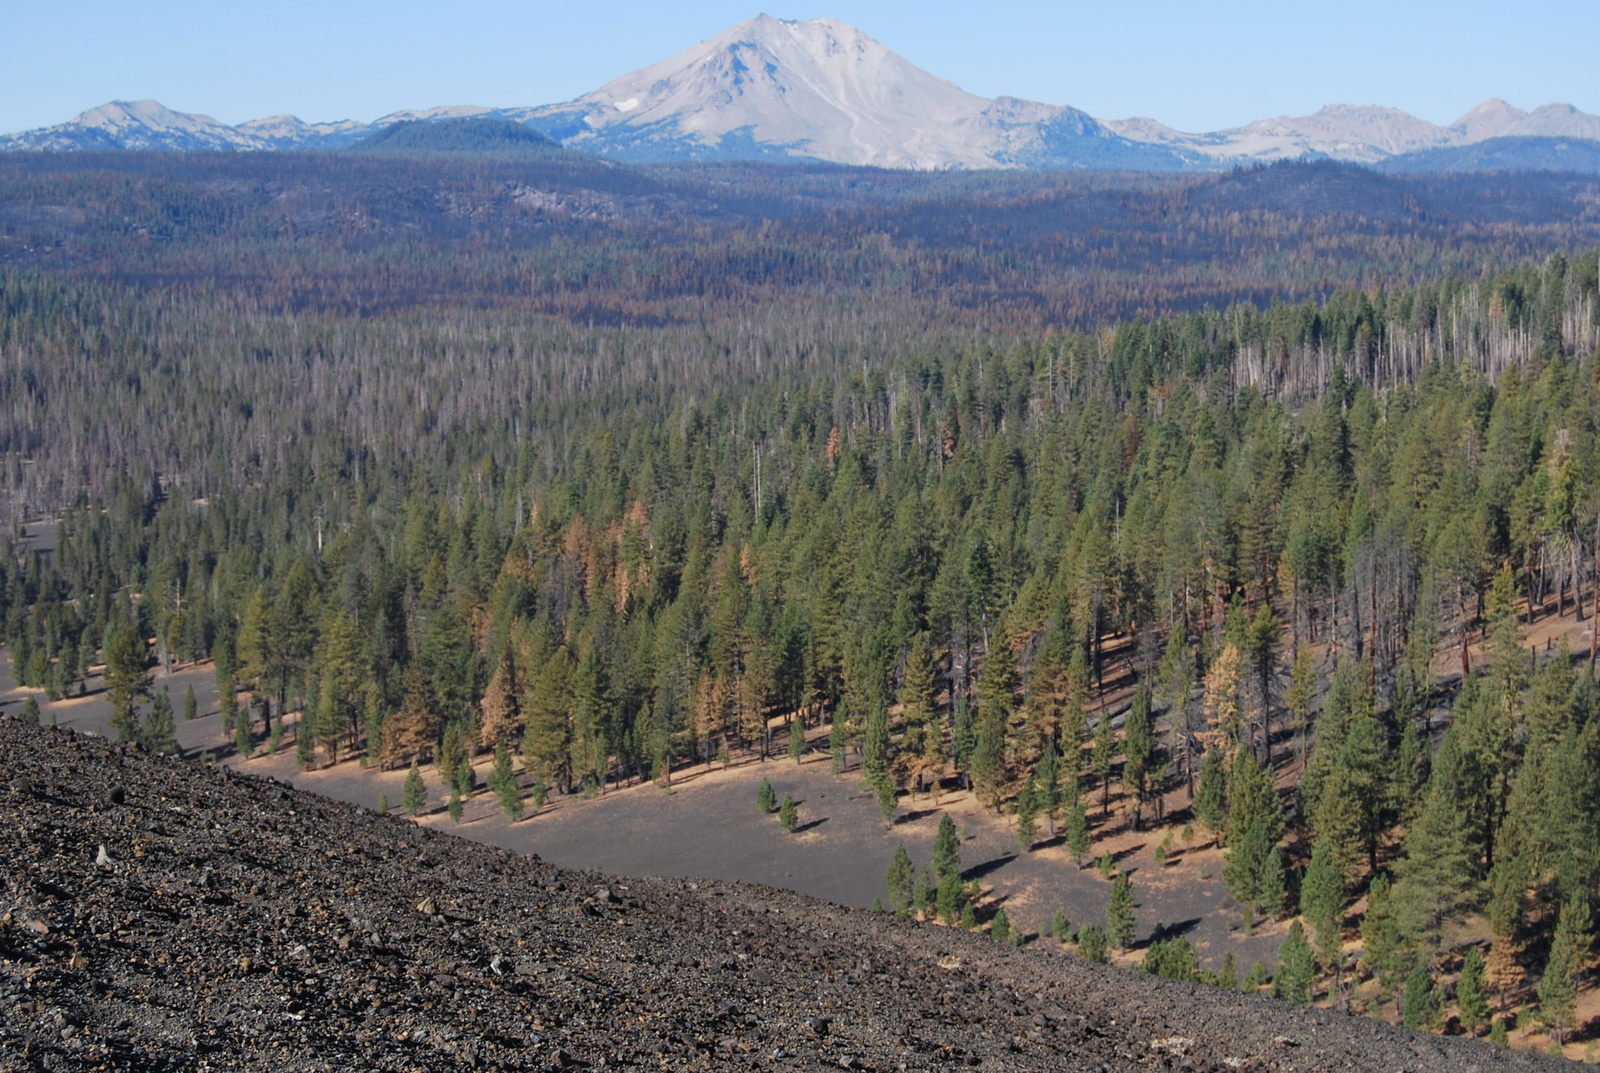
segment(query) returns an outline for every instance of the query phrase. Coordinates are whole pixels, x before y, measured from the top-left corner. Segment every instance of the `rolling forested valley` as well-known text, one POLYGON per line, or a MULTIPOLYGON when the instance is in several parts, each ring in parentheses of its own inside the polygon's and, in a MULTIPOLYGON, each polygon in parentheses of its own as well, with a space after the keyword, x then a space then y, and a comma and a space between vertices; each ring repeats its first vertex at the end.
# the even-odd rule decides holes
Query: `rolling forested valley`
MULTIPOLYGON (((622 165, 539 146, 529 155, 7 154, 0 178, 0 618, 15 681, 54 700, 104 690, 114 734, 173 752, 175 711, 158 678, 177 664, 208 664, 237 756, 292 750, 301 764, 436 770, 453 803, 477 792, 475 760, 509 821, 554 799, 648 788, 716 763, 781 764, 814 749, 862 773, 892 829, 899 805, 965 792, 1013 832, 1020 854, 1057 839, 1080 868, 1117 869, 1104 839, 1148 830, 1157 865, 1213 840, 1240 929, 1282 928, 1276 963, 1252 968, 1211 957, 1178 934, 1136 943, 1127 876, 1112 881, 1107 922, 1027 938, 1169 976, 1257 989, 1457 1034, 1586 1040, 1600 870, 1600 191, 1593 178, 1552 173, 1393 176, 1335 163, 1285 164, 1210 175, 903 173, 805 165, 622 165)), ((944 834, 927 871, 896 858, 886 886, 889 911, 1024 941, 951 860, 944 834)))

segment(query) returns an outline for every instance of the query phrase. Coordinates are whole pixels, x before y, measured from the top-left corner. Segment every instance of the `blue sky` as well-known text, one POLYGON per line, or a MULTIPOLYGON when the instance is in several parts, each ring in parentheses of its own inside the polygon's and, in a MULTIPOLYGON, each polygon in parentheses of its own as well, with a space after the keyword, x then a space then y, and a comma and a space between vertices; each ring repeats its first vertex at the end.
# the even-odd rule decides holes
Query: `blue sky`
POLYGON ((458 1, 454 3, 233 0, 86 0, 65 4, 0 0, 7 47, 0 69, 0 132, 53 124, 110 99, 156 98, 174 109, 207 113, 230 123, 288 111, 308 120, 369 119, 398 108, 442 104, 531 105, 569 99, 761 12, 792 18, 828 15, 853 23, 927 70, 985 96, 1005 94, 1079 107, 1103 119, 1146 114, 1183 130, 1212 130, 1271 115, 1308 113, 1327 103, 1388 104, 1443 124, 1493 95, 1525 108, 1559 100, 1600 114, 1600 2, 1594 0, 1302 3, 1105 2, 895 3, 847 0, 793 7, 775 1, 670 3, 458 1))

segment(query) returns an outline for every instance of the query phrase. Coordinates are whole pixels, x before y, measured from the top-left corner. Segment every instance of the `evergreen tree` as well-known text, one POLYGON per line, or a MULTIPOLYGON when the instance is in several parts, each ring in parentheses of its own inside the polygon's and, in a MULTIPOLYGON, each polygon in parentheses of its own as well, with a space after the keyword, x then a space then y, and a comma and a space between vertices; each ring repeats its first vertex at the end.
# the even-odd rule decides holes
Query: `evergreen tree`
POLYGON ((40 722, 40 707, 35 696, 29 695, 25 702, 19 719, 26 725, 37 726, 40 722))
POLYGON ((1140 970, 1148 974, 1164 978, 1191 981, 1198 980, 1200 975, 1197 951, 1186 939, 1179 937, 1168 940, 1159 940, 1151 943, 1140 966, 1140 970))
POLYGON ((447 801, 447 811, 452 821, 460 824, 463 814, 464 808, 461 794, 456 786, 451 785, 447 801))
POLYGON ((514 823, 521 819, 524 811, 523 795, 512 768, 512 756, 505 740, 501 739, 496 743, 494 764, 488 781, 490 790, 495 793, 500 803, 507 823, 514 823))
POLYGON ((1298 919, 1291 923, 1288 933, 1278 950, 1278 969, 1273 982, 1273 995, 1277 998, 1303 1005, 1309 1004, 1312 998, 1311 985, 1315 975, 1315 964, 1312 950, 1298 919))
POLYGON ((382 814, 386 814, 390 811, 386 792, 380 791, 378 802, 378 811, 382 814))
POLYGON ((104 683, 112 709, 110 724, 121 741, 135 740, 139 734, 139 724, 135 709, 136 702, 150 698, 149 679, 145 669, 146 645, 135 624, 118 615, 107 628, 107 638, 104 648, 105 669, 104 683))
POLYGON ((877 799, 882 819, 885 827, 893 826, 898 806, 898 796, 894 781, 887 773, 877 782, 877 799))
POLYGON ((1444 923, 1457 917, 1469 903, 1474 886, 1460 812, 1437 785, 1430 793, 1405 839, 1405 855, 1396 865, 1397 881, 1393 891, 1394 915, 1399 934, 1407 944, 1427 954, 1437 949, 1444 923))
POLYGON ((791 719, 789 726, 789 741, 787 754, 797 765, 801 763, 806 745, 804 726, 800 716, 797 712, 791 719))
POLYGON ((996 911, 990 926, 990 937, 1001 944, 1009 944, 1011 932, 1010 922, 1004 908, 1000 907, 996 911))
POLYGON ((1239 985, 1236 960, 1232 951, 1228 951, 1225 955, 1222 967, 1217 978, 1217 986, 1230 990, 1236 989, 1239 985))
POLYGON ((939 916, 947 925, 953 925, 963 919, 966 902, 963 885, 957 872, 947 872, 938 881, 935 897, 939 916))
POLYGON ((1402 1019, 1407 1028, 1422 1029, 1431 1025, 1437 1012, 1432 976, 1424 963, 1419 962, 1411 970, 1407 978, 1402 1003, 1402 1019))
POLYGON ((971 764, 977 740, 977 726, 975 713, 964 697, 956 701, 953 718, 951 751, 954 764, 957 770, 970 786, 971 782, 971 764))
POLYGON ((778 804, 775 791, 768 779, 764 778, 758 788, 758 806, 763 813, 770 813, 776 810, 778 804))
POLYGON ((1310 714, 1316 688, 1315 662, 1309 645, 1301 644, 1296 648, 1291 670, 1291 680, 1289 689, 1285 696, 1285 705, 1293 721, 1293 730, 1299 741, 1300 770, 1305 771, 1309 749, 1310 714))
POLYGON ((1124 725, 1123 742, 1125 758, 1123 773, 1123 785, 1134 806, 1133 829, 1139 831, 1145 799, 1150 788, 1149 781, 1154 773, 1155 739, 1151 716, 1151 692, 1147 683, 1141 683, 1136 690, 1124 725))
POLYGON ((1284 829, 1282 808, 1271 771, 1259 763, 1251 751, 1241 748, 1236 754, 1228 789, 1229 813, 1228 823, 1229 843, 1223 873, 1224 882, 1230 893, 1242 906, 1246 933, 1251 932, 1257 908, 1274 914, 1282 908, 1283 890, 1282 862, 1276 845, 1284 829))
POLYGON ((1575 898, 1562 906, 1547 960, 1538 988, 1540 1016, 1553 1035, 1558 1046, 1564 1042, 1565 1035, 1576 1025, 1577 975, 1585 960, 1592 940, 1588 932, 1588 908, 1575 898))
POLYGON ((1119 873, 1113 882, 1108 899, 1106 936, 1109 941, 1125 951, 1132 943, 1136 934, 1136 910, 1135 895, 1131 881, 1126 872, 1119 873))
POLYGON ((1116 741, 1109 714, 1103 713, 1097 724, 1092 755, 1092 768, 1094 775, 1100 786, 1102 801, 1102 816, 1107 815, 1109 808, 1109 791, 1111 775, 1116 749, 1116 741))
POLYGON ((1489 1021, 1491 1013, 1485 988, 1485 965, 1477 947, 1473 945, 1466 953, 1456 991, 1459 1019, 1467 1035, 1476 1036, 1480 1026, 1489 1021))
POLYGON ((890 908, 895 914, 904 916, 914 907, 915 867, 903 844, 898 846, 888 870, 887 881, 890 908))
POLYGON ((1031 777, 1036 781, 1038 810, 1045 818, 1049 836, 1054 837, 1057 825, 1061 817, 1063 801, 1059 755, 1053 742, 1047 742, 1035 771, 1031 777))
POLYGON ((786 794, 780 806, 779 817, 780 826, 787 832, 793 832, 798 825, 798 810, 791 794, 786 794))
POLYGON ((931 864, 934 877, 942 883, 947 877, 954 876, 959 880, 961 869, 960 846, 957 828, 948 813, 942 813, 934 843, 931 864))
POLYGON ((863 770, 868 782, 873 785, 880 785, 888 780, 892 754, 888 708, 880 699, 870 706, 863 741, 863 770))
POLYGON ((197 717, 198 711, 197 702, 192 682, 187 686, 184 708, 184 721, 192 721, 197 717))
POLYGON ((1090 962, 1103 964, 1108 962, 1108 943, 1105 931, 1097 926, 1087 925, 1079 929, 1077 937, 1078 956, 1090 962))
POLYGON ((1343 876, 1327 845, 1319 841, 1313 848, 1311 860, 1302 882, 1300 902, 1305 916, 1315 933, 1317 958, 1334 977, 1334 993, 1342 995, 1343 943, 1342 928, 1348 904, 1343 876))
POLYGON ((1053 916, 1050 928, 1050 935, 1063 943, 1070 941, 1072 933, 1069 918, 1067 912, 1064 908, 1058 908, 1053 916))
POLYGON ((829 743, 832 773, 837 776, 843 772, 846 764, 847 737, 845 712, 841 707, 834 712, 829 735, 829 743))
POLYGON ((427 804, 427 791, 417 763, 413 762, 403 785, 402 806, 407 815, 415 817, 421 814, 427 804))
POLYGON ((145 718, 140 737, 142 746, 152 752, 160 754, 174 754, 179 751, 176 740, 174 715, 168 692, 164 690, 152 700, 151 710, 145 718))
POLYGON ((1083 861, 1091 851, 1091 842, 1086 812, 1080 795, 1074 795, 1074 799, 1066 821, 1065 832, 1066 842, 1079 868, 1083 868, 1083 861))
POLYGON ((235 732, 235 748, 236 756, 241 760, 246 760, 250 758, 254 749, 254 743, 249 719, 247 714, 241 713, 241 717, 236 721, 235 732))
POLYGON ((1020 849, 1025 853, 1030 851, 1036 834, 1037 816, 1039 811, 1038 794, 1034 774, 1030 773, 1019 793, 1017 811, 1017 838, 1020 849))
POLYGON ((1226 820, 1226 774, 1225 761, 1220 748, 1206 751, 1200 770, 1199 787, 1194 804, 1195 814, 1208 829, 1219 836, 1223 833, 1226 820))

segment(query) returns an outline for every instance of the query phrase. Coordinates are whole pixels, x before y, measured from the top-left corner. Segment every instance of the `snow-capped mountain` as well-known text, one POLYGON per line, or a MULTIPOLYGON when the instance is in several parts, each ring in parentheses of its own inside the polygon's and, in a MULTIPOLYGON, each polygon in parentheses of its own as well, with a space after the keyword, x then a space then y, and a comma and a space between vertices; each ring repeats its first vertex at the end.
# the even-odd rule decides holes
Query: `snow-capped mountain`
POLYGON ((984 168, 1083 168, 1149 170, 1210 170, 1242 163, 1312 157, 1367 163, 1434 159, 1429 155, 1508 137, 1487 159, 1508 162, 1586 157, 1554 153, 1553 141, 1600 140, 1600 119, 1564 104, 1545 105, 1529 113, 1499 100, 1488 100, 1445 128, 1384 106, 1331 105, 1310 116, 1271 118, 1216 132, 1187 134, 1147 118, 1102 121, 1074 108, 1004 97, 984 99, 920 69, 862 31, 834 19, 784 20, 762 15, 567 103, 500 109, 464 105, 397 111, 376 120, 308 123, 287 114, 230 126, 204 115, 175 112, 154 101, 111 102, 57 126, 0 137, 0 150, 293 150, 341 148, 396 122, 490 117, 525 123, 567 146, 624 160, 721 159, 790 159, 909 169, 984 168))

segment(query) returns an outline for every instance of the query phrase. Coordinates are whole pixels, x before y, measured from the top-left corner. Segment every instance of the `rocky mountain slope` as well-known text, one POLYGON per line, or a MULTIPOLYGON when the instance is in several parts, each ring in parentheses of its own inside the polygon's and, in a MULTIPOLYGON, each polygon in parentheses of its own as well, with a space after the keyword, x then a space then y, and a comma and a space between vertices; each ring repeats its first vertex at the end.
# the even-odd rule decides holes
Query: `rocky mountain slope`
POLYGON ((620 879, 564 870, 275 784, 0 718, 0 749, 10 762, 0 800, 6 879, 0 894, 0 1067, 22 1069, 363 1069, 680 1068, 710 1059, 758 1068, 907 1070, 967 1065, 999 1070, 1248 1069, 1459 1070, 1555 1068, 1549 1060, 1245 995, 1165 981, 1036 951, 1005 949, 977 935, 829 905, 786 892, 744 884, 620 879))
MULTIPOLYGON (((176 112, 154 101, 110 102, 57 126, 0 136, 0 150, 156 150, 339 149, 399 121, 439 121, 476 116, 524 122, 567 146, 626 160, 784 159, 912 169, 1011 168, 1168 171, 1221 169, 1241 163, 1322 157, 1365 164, 1466 146, 1494 138, 1517 138, 1491 157, 1498 169, 1547 168, 1551 160, 1581 160, 1582 154, 1563 156, 1552 140, 1600 140, 1600 119, 1565 104, 1548 104, 1528 113, 1495 98, 1444 128, 1388 107, 1332 105, 1308 117, 1281 116, 1218 132, 1184 133, 1147 118, 1100 121, 1077 109, 1002 96, 989 101, 922 70, 868 35, 835 19, 783 20, 762 15, 569 102, 538 107, 490 108, 463 105, 394 112, 371 122, 308 123, 287 114, 230 126, 205 115, 176 112)), ((1432 158, 1422 154, 1413 162, 1426 169, 1432 158)))

